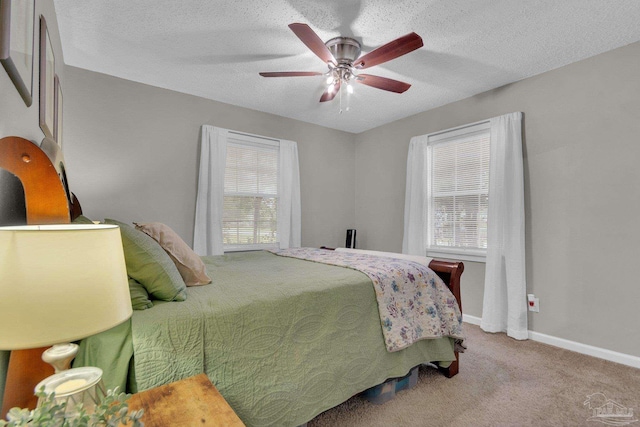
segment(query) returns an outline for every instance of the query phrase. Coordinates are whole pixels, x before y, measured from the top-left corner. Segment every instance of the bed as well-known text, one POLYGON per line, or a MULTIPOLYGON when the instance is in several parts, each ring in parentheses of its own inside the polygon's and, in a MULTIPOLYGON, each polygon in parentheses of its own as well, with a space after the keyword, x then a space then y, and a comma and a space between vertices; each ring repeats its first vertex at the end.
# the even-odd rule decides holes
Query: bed
MULTIPOLYGON (((84 340, 74 366, 89 365, 103 367, 107 387, 120 386, 134 392, 205 372, 245 423, 251 426, 273 425, 294 426, 304 424, 320 413, 389 378, 405 376, 414 366, 434 361, 447 377, 458 373, 459 360, 452 337, 421 340, 399 351, 388 352, 381 330, 381 319, 371 278, 355 269, 302 260, 263 251, 202 258, 214 284, 187 288, 185 302, 154 302, 152 308, 135 312, 131 320, 109 331, 84 340)), ((63 179, 47 188, 33 188, 24 183, 28 222, 68 222, 82 211, 63 179), (42 202, 44 219, 34 218, 32 193, 45 200, 51 198, 56 203, 42 202), (52 215, 46 206, 58 206, 63 197, 66 208, 55 207, 52 215)), ((433 260, 429 266, 445 281, 460 307, 459 279, 463 269, 462 263, 433 260)), ((23 163, 25 150, 40 151, 34 144, 19 138, 5 138, 0 141, 0 151, 23 163)), ((58 156, 28 155, 33 159, 38 157, 41 174, 59 176, 63 168, 58 156)), ((8 404, 16 365, 13 353, 3 408, 8 404)), ((2 167, 9 170, 25 183, 25 172, 17 170, 2 156, 2 167)))

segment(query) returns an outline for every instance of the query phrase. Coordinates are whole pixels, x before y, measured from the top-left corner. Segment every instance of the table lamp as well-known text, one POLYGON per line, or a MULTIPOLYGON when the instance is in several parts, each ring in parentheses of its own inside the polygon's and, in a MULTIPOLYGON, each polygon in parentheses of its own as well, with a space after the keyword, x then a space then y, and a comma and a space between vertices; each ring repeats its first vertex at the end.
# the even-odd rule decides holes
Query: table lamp
MULTIPOLYGON (((13 350, 55 346, 43 353, 43 359, 53 365, 56 371, 52 378, 66 369, 77 351, 76 344, 61 344, 81 339, 109 329, 127 320, 132 314, 127 275, 120 232, 117 226, 109 225, 64 224, 60 225, 36 225, 0 227, 0 311, 2 318, 0 325, 0 350, 13 350)), ((68 394, 70 387, 84 388, 88 380, 79 378, 73 373, 68 381, 57 385, 68 394)))

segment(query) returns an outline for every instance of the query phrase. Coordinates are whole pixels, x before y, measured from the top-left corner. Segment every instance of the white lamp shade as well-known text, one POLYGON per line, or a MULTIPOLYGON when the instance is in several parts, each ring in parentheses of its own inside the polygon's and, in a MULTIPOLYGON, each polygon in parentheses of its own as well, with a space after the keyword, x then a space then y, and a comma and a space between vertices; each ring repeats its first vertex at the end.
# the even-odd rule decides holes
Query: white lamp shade
POLYGON ((127 274, 119 228, 112 225, 87 225, 66 224, 32 226, 0 227, 0 312, 2 316, 0 323, 0 350, 8 350, 34 348, 81 339, 106 330, 127 320, 132 313, 127 274))

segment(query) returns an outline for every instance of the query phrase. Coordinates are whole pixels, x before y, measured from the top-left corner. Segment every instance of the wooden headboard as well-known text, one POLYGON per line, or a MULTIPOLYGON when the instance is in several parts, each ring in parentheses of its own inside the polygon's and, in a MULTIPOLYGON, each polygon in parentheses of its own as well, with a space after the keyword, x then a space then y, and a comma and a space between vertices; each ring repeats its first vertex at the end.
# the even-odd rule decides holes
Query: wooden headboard
MULTIPOLYGON (((40 147, 28 140, 18 137, 5 137, 0 140, 0 167, 16 176, 21 183, 24 191, 27 224, 53 224, 68 223, 81 212, 80 206, 75 197, 69 190, 61 151, 55 142, 45 139, 40 147)), ((37 402, 33 392, 37 383, 53 373, 53 368, 41 360, 41 355, 45 348, 25 350, 12 351, 7 373, 4 397, 2 405, 1 419, 5 416, 9 409, 16 406, 34 408, 37 402)))

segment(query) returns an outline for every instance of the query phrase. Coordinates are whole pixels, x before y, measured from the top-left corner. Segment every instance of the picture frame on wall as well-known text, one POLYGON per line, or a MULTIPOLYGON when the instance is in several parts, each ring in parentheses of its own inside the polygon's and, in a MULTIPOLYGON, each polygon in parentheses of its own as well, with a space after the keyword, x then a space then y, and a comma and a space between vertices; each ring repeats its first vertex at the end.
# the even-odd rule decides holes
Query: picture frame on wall
POLYGON ((35 0, 0 0, 0 61, 27 107, 31 106, 33 99, 32 93, 33 89, 33 67, 35 0))
POLYGON ((40 87, 39 93, 40 97, 39 102, 39 121, 40 127, 45 136, 55 140, 54 130, 55 126, 55 59, 51 41, 48 32, 46 21, 44 17, 40 15, 40 56, 39 54, 40 65, 39 69, 40 73, 39 83, 40 87))
POLYGON ((55 139, 59 146, 62 147, 63 133, 63 96, 59 76, 56 74, 54 78, 55 105, 54 124, 54 131, 55 139))

